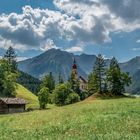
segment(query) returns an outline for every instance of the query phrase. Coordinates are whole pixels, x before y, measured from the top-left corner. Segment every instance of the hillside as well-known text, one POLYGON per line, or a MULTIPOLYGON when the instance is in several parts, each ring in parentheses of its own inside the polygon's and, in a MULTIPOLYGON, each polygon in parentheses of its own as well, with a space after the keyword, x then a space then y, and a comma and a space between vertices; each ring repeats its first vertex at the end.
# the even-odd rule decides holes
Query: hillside
POLYGON ((25 99, 28 103, 27 106, 27 108, 32 108, 30 107, 35 108, 37 107, 37 109, 39 105, 38 104, 38 99, 36 95, 35 95, 27 89, 21 85, 19 84, 17 84, 16 91, 17 94, 16 97, 25 99))
POLYGON ((140 98, 134 99, 136 98, 119 98, 121 99, 99 100, 101 99, 92 100, 92 99, 75 104, 63 107, 54 107, 54 108, 42 111, 36 111, 19 114, 6 115, 0 116, 0 138, 5 139, 28 139, 33 140, 31 139, 52 140, 62 140, 60 139, 67 140, 105 140, 139 140, 140 136, 140 108, 140 98))
POLYGON ((32 76, 28 74, 21 71, 19 71, 19 76, 17 80, 17 84, 18 83, 26 88, 36 95, 37 95, 38 91, 39 92, 41 81, 39 79, 35 78, 32 76))

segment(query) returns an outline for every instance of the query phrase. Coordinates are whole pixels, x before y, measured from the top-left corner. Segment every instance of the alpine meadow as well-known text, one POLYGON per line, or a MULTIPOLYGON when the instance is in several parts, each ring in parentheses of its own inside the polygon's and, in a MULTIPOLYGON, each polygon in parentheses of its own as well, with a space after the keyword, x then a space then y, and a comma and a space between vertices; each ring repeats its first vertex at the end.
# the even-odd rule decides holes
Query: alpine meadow
POLYGON ((140 140, 140 7, 140 0, 119 0, 115 2, 114 0, 26 0, 22 1, 18 0, 6 0, 0 2, 0 140, 140 140))

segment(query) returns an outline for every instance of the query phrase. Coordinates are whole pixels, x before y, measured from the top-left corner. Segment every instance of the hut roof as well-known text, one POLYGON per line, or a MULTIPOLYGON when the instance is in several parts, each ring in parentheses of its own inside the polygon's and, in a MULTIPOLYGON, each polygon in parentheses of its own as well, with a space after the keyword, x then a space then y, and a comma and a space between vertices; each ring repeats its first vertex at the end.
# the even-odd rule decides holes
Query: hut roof
POLYGON ((0 101, 4 102, 6 104, 22 104, 20 105, 26 104, 26 101, 24 99, 18 98, 0 98, 0 101))

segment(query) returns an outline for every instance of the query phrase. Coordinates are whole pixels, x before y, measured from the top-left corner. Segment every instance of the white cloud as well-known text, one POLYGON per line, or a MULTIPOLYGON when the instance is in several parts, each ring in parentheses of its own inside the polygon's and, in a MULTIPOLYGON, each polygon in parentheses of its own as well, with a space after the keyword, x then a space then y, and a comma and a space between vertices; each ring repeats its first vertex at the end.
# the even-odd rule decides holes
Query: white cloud
POLYGON ((136 41, 136 43, 140 43, 140 39, 136 41))
MULTIPOLYGON (((112 32, 121 31, 130 32, 136 29, 139 29, 140 27, 140 1, 138 0, 133 1, 131 0, 119 0, 115 1, 111 0, 55 0, 55 5, 60 9, 65 11, 66 13, 78 16, 80 16, 80 18, 82 18, 86 15, 89 15, 85 18, 88 20, 84 20, 85 23, 89 23, 89 21, 88 19, 91 15, 96 17, 101 20, 103 24, 108 32, 112 32), (106 23, 103 22, 105 18, 102 17, 108 17, 108 23, 104 22, 106 23)), ((94 24, 93 21, 92 24, 94 24)))
POLYGON ((33 9, 29 6, 27 6, 23 8, 23 13, 21 14, 12 13, 8 15, 1 15, 0 18, 0 38, 5 41, 11 41, 12 45, 17 45, 19 50, 24 49, 40 49, 45 47, 43 46, 51 46, 49 45, 44 43, 48 43, 47 39, 54 40, 61 38, 64 34, 65 27, 67 23, 68 22, 72 20, 66 15, 59 12, 52 11, 48 10, 33 9))
MULTIPOLYGON (((75 42, 94 43, 102 43, 110 41, 109 32, 107 28, 108 24, 110 24, 108 19, 109 18, 105 16, 101 17, 105 20, 102 20, 96 16, 95 16, 90 12, 84 13, 86 14, 82 17, 84 18, 76 19, 74 15, 70 15, 67 13, 62 13, 59 11, 52 11, 47 9, 45 10, 37 9, 33 9, 29 6, 27 6, 23 8, 23 13, 21 14, 12 13, 8 15, 1 15, 0 18, 0 36, 4 41, 8 41, 10 40, 12 45, 17 49, 21 50, 40 49, 45 51, 46 50, 50 48, 51 48, 49 42, 46 40, 51 40, 56 43, 59 40, 63 39, 68 41, 75 40, 77 41, 75 42)), ((52 45, 56 47, 56 44, 52 45)))
POLYGON ((56 46, 53 41, 54 40, 48 39, 45 43, 43 47, 41 47, 42 52, 43 51, 46 51, 53 48, 58 49, 58 47, 56 47, 56 46))
POLYGON ((130 50, 135 51, 140 51, 140 48, 133 48, 130 50))
MULTIPOLYGON (((54 4, 61 10, 59 11, 52 11, 47 9, 43 10, 39 9, 34 9, 29 6, 25 6, 23 9, 23 13, 21 14, 12 13, 8 15, 0 15, 0 47, 3 48, 12 44, 13 47, 22 51, 27 50, 32 50, 32 49, 45 51, 51 48, 57 48, 57 41, 64 40, 68 42, 71 41, 75 41, 78 45, 82 42, 85 46, 88 44, 100 44, 111 41, 110 33, 115 32, 130 32, 137 29, 140 29, 140 13, 139 9, 140 4, 139 0, 133 2, 130 0, 119 0, 115 2, 111 0, 54 0, 54 4), (7 42, 7 45, 4 43, 7 42)), ((74 51, 74 50, 82 51, 83 48, 80 46, 76 46, 69 49, 74 51), (81 47, 81 50, 79 48, 81 47)))
POLYGON ((83 52, 83 48, 79 47, 72 47, 70 48, 65 50, 65 51, 74 53, 77 52, 83 52))

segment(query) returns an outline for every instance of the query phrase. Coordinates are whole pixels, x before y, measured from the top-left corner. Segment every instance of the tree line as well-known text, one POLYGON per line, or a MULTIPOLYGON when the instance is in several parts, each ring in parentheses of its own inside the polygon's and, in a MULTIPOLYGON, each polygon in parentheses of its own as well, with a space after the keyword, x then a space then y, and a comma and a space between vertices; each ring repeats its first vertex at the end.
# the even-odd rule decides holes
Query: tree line
POLYGON ((89 96, 93 94, 99 94, 103 96, 105 95, 110 96, 122 96, 125 91, 125 87, 130 85, 131 83, 131 78, 128 73, 121 71, 117 60, 114 56, 110 61, 110 65, 108 67, 105 60, 101 54, 99 54, 96 59, 96 61, 92 71, 88 78, 88 86, 87 91, 81 91, 79 87, 79 79, 74 77, 76 76, 72 73, 71 72, 71 76, 65 84, 60 74, 59 77, 59 84, 55 86, 55 82, 52 73, 51 73, 44 77, 43 81, 42 79, 42 84, 41 89, 38 95, 40 106, 40 108, 44 109, 45 108, 47 103, 54 103, 59 106, 70 104, 83 100, 89 96))
POLYGON ((42 80, 41 88, 38 94, 39 104, 40 104, 40 108, 43 109, 46 107, 47 103, 56 104, 57 106, 61 106, 71 104, 77 102, 81 100, 84 100, 88 95, 88 93, 84 91, 84 92, 80 90, 79 84, 79 80, 74 77, 73 72, 67 82, 64 82, 63 78, 60 73, 59 76, 59 83, 57 84, 55 84, 55 81, 53 76, 51 72, 45 76, 42 80))

